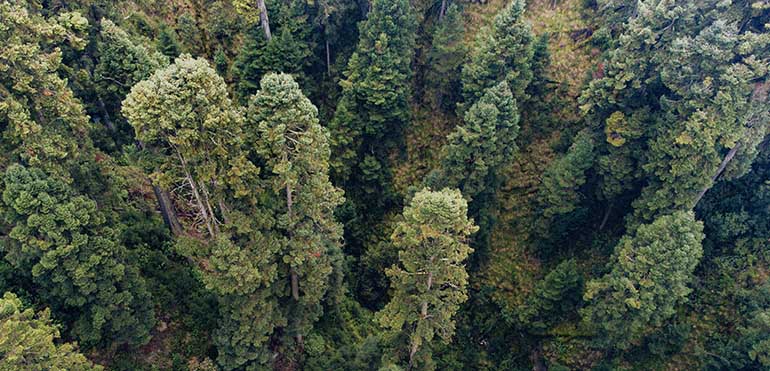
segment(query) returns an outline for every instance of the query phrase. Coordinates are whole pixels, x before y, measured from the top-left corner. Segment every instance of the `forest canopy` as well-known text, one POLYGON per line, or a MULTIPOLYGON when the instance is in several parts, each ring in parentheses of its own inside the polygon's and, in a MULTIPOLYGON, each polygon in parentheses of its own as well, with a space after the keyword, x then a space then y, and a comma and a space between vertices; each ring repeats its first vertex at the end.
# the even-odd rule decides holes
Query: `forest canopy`
POLYGON ((770 2, 763 0, 116 0, 0 0, 0 287, 0 370, 228 371, 617 370, 770 370, 770 2))

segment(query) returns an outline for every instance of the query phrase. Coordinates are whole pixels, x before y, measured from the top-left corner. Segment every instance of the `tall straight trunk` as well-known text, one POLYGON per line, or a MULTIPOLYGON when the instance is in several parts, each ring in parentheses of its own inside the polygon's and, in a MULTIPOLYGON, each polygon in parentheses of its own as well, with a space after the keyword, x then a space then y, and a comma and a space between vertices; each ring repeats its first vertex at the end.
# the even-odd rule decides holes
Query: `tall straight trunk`
MULTIPOLYGON (((414 356, 418 350, 419 347, 417 342, 413 340, 411 346, 409 357, 409 361, 408 365, 407 370, 411 370, 413 366, 414 356)), ((428 301, 423 301, 421 305, 420 318, 421 321, 426 319, 428 316, 428 301)), ((433 272, 428 272, 427 287, 426 294, 429 293, 432 287, 433 276, 433 272)), ((429 267, 432 266, 433 261, 435 257, 431 257, 429 261, 429 267)))
POLYGON ((330 52, 330 44, 327 36, 325 42, 326 55, 327 75, 327 76, 331 76, 331 71, 330 52))
POLYGON ((264 32, 266 40, 269 41, 272 39, 270 27, 268 14, 267 9, 265 4, 265 0, 257 0, 258 9, 260 13, 259 15, 261 26, 264 32))
POLYGON ((711 182, 704 187, 699 193, 696 197, 693 204, 693 208, 698 204, 708 190, 712 187, 714 183, 723 172, 727 166, 732 160, 736 154, 740 147, 740 143, 737 143, 727 154, 720 164, 715 174, 711 178, 711 182))
POLYGON ((441 21, 446 12, 447 6, 447 0, 442 0, 441 6, 438 19, 441 21))
POLYGON ((163 218, 164 222, 174 236, 179 236, 182 232, 182 228, 172 204, 170 196, 167 191, 164 190, 157 185, 151 183, 155 195, 158 202, 159 209, 163 218))
POLYGON ((97 98, 97 104, 99 108, 102 113, 102 117, 108 129, 113 133, 117 131, 117 129, 112 121, 110 116, 103 101, 101 97, 97 98))
MULTIPOLYGON (((171 199, 170 193, 159 186, 153 183, 151 179, 147 178, 150 183, 157 200, 159 209, 163 218, 164 222, 174 236, 181 235, 183 231, 171 199)), ((145 144, 141 141, 137 140, 134 145, 141 150, 145 150, 145 144)))

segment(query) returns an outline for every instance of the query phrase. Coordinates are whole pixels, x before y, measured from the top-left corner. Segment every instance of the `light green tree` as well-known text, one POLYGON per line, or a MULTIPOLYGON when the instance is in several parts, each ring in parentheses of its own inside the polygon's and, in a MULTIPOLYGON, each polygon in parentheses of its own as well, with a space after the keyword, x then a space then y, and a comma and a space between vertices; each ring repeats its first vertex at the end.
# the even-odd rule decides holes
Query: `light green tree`
MULTIPOLYGON (((452 318, 468 296, 466 289, 468 277, 463 262, 472 251, 467 242, 468 237, 478 229, 467 216, 467 203, 459 191, 447 189, 436 191, 425 189, 417 193, 403 212, 403 220, 398 222, 392 237, 393 245, 399 249, 399 264, 385 270, 391 280, 392 300, 377 314, 378 322, 392 334, 405 336, 408 340, 408 369, 414 368, 419 350, 425 348, 437 334, 444 342, 449 342, 454 333, 455 323, 452 318)), ((428 353, 423 358, 430 358, 428 353)))
POLYGON ((104 369, 100 366, 95 365, 79 352, 76 344, 70 343, 57 344, 53 342, 60 337, 59 328, 52 322, 48 308, 35 314, 33 309, 25 307, 17 296, 7 291, 0 300, 0 365, 0 370, 5 371, 25 370, 32 371, 100 371, 104 369))

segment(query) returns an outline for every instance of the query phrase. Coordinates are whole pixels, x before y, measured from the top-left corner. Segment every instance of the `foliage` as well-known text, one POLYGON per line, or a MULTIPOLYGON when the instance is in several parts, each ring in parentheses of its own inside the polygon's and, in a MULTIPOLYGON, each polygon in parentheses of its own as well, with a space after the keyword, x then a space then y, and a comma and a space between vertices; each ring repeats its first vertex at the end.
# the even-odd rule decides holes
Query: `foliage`
POLYGON ((48 308, 38 313, 22 304, 21 300, 14 293, 6 292, 0 300, 0 341, 0 354, 4 355, 0 363, 0 370, 18 370, 22 369, 31 371, 46 370, 96 371, 104 369, 92 363, 84 356, 78 352, 76 344, 67 343, 55 344, 54 340, 60 337, 59 329, 53 324, 48 308))

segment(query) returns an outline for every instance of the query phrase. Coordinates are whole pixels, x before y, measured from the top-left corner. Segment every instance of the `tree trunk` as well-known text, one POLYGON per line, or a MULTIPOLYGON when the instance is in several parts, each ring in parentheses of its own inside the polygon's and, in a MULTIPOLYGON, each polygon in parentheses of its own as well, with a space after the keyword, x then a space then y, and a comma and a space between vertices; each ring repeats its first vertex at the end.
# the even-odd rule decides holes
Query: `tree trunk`
MULTIPOLYGON (((407 370, 411 370, 413 366, 414 356, 418 350, 418 343, 413 340, 410 351, 409 358, 409 362, 407 370)), ((428 316, 428 305, 427 301, 423 301, 421 305, 420 320, 425 320, 428 316)), ((432 272, 428 272, 427 287, 426 294, 431 291, 432 286, 433 274, 432 272)), ((432 256, 429 261, 429 266, 431 266, 434 259, 432 256)))
POLYGON ((327 76, 331 76, 331 71, 330 52, 330 44, 327 36, 325 42, 326 56, 327 72, 327 76))
POLYGON ((109 130, 113 133, 117 131, 117 129, 112 121, 110 116, 103 101, 101 97, 97 98, 97 103, 101 112, 102 112, 103 119, 105 122, 105 124, 109 130))
POLYGON ((179 236, 182 232, 182 228, 179 222, 175 211, 171 203, 170 195, 164 190, 150 181, 155 195, 158 202, 159 209, 163 218, 164 222, 174 236, 179 236))
POLYGON ((542 354, 542 346, 539 342, 538 344, 532 351, 530 357, 533 367, 533 371, 547 371, 547 368, 543 361, 542 354))
POLYGON ((179 160, 182 166, 185 176, 185 178, 190 186, 197 204, 198 209, 203 219, 209 233, 211 237, 214 237, 216 234, 212 225, 211 218, 212 216, 209 215, 205 206, 203 200, 194 180, 189 172, 186 161, 178 151, 174 149, 179 160))
POLYGON ((719 166, 715 174, 711 178, 711 182, 702 189, 699 193, 695 199, 693 205, 693 209, 698 204, 708 190, 712 187, 714 183, 722 173, 726 167, 732 160, 736 154, 740 147, 740 143, 737 143, 727 154, 719 166))
POLYGON ((447 6, 447 0, 442 0, 438 19, 440 22, 443 18, 446 12, 447 6))
POLYGON ((269 41, 272 39, 270 27, 268 14, 267 9, 265 4, 265 0, 257 0, 258 9, 260 13, 259 15, 261 26, 264 32, 266 40, 269 41))
POLYGON ((608 205, 604 215, 603 219, 599 228, 600 231, 604 229, 609 218, 612 206, 612 205, 611 201, 608 205))

